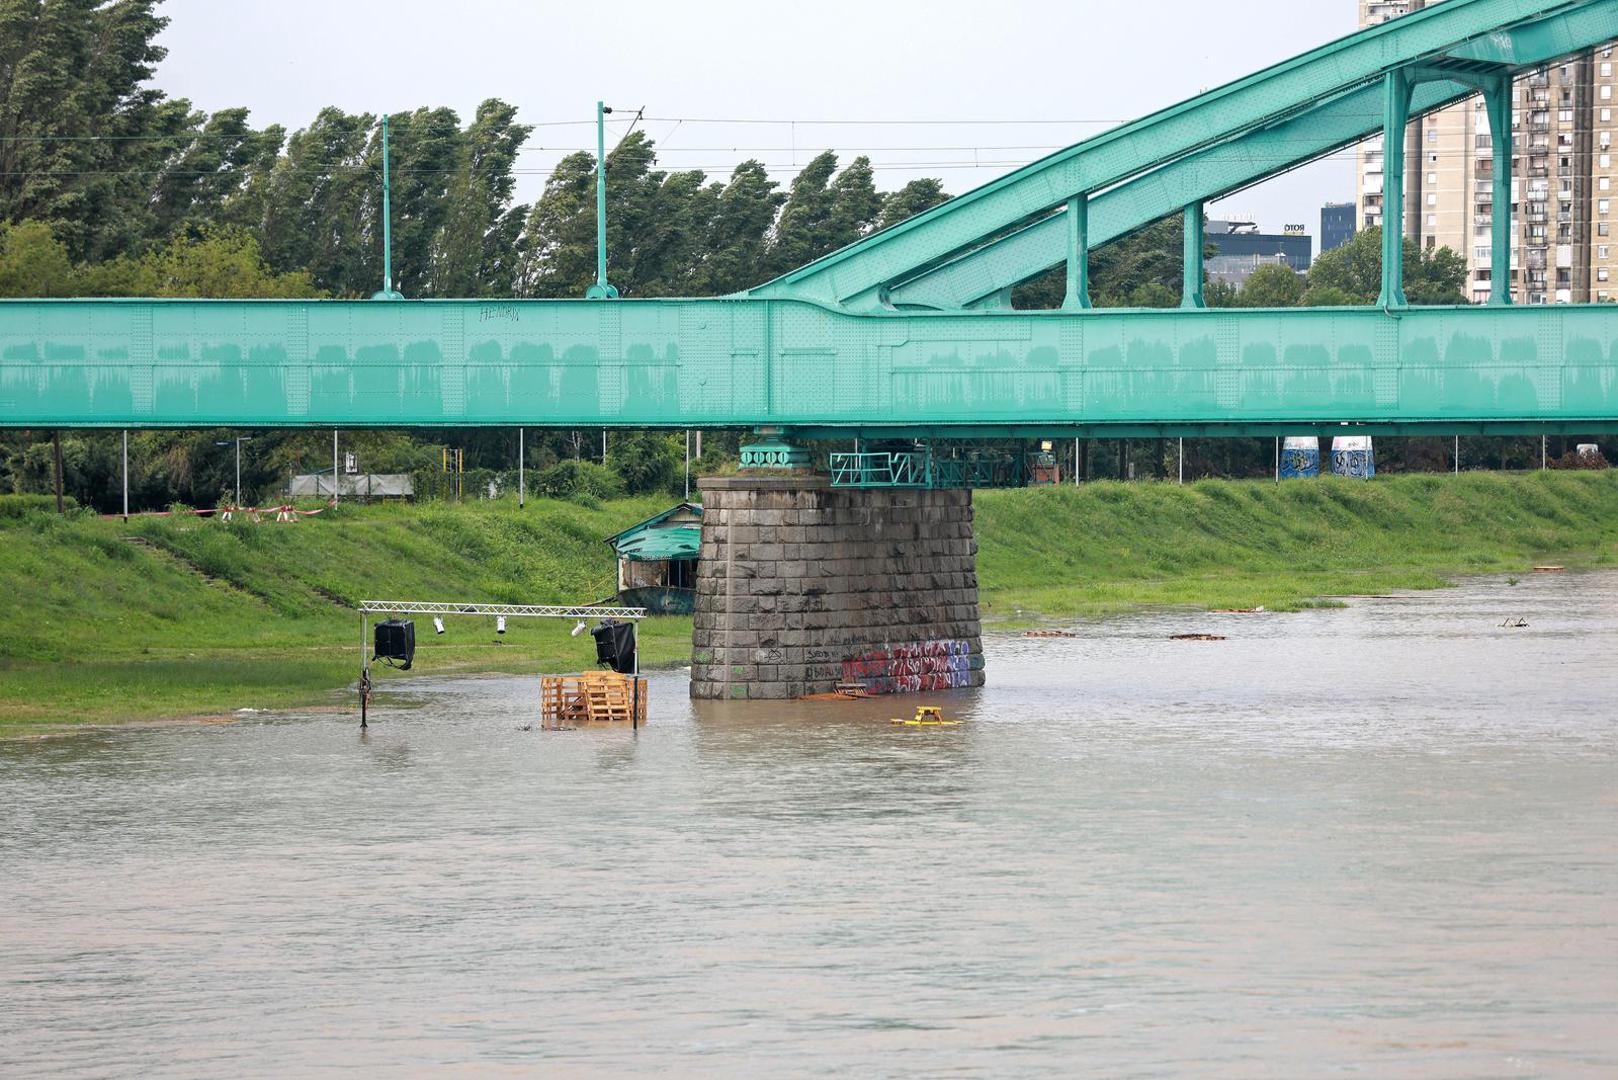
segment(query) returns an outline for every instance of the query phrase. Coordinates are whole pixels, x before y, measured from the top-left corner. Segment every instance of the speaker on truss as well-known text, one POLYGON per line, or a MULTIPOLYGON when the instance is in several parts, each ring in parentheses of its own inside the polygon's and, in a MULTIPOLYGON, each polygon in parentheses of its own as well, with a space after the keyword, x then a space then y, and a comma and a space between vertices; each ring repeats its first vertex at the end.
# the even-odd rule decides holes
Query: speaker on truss
POLYGON ((631 674, 635 672, 636 649, 633 623, 624 623, 607 620, 595 627, 591 632, 596 644, 597 662, 621 674, 631 674))
POLYGON ((381 659, 402 670, 407 670, 411 667, 415 646, 414 624, 412 620, 395 620, 378 621, 374 629, 374 651, 373 660, 381 659))

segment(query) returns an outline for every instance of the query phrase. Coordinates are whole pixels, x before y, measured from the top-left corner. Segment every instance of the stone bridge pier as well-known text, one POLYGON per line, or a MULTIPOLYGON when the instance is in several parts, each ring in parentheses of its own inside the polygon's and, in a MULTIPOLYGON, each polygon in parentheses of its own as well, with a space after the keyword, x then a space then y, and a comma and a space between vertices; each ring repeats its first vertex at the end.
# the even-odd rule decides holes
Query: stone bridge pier
POLYGON ((856 683, 875 695, 982 686, 984 679, 971 490, 833 489, 825 477, 806 474, 740 476, 700 479, 704 508, 695 615, 691 696, 702 699, 782 699, 833 691, 841 684, 856 683))

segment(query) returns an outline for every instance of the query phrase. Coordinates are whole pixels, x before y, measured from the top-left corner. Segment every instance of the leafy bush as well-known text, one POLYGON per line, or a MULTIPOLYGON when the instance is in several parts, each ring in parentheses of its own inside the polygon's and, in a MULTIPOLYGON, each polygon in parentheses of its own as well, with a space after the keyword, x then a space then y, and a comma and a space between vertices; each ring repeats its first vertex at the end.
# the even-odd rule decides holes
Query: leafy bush
POLYGON ((535 491, 543 496, 574 499, 580 497, 597 500, 621 498, 625 493, 625 483, 613 470, 595 463, 579 460, 565 460, 543 471, 535 478, 535 491))

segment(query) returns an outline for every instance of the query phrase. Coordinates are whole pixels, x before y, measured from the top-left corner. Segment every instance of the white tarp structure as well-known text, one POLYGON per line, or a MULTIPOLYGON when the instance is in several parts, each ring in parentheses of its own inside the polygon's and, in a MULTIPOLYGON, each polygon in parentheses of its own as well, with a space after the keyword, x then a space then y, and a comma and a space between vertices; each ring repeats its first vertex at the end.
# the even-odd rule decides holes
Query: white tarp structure
MULTIPOLYGON (((375 497, 412 497, 414 493, 413 479, 409 474, 346 474, 338 476, 336 494, 340 497, 370 498, 375 497)), ((330 498, 334 494, 332 474, 324 473, 297 475, 292 478, 288 491, 290 497, 330 498)))

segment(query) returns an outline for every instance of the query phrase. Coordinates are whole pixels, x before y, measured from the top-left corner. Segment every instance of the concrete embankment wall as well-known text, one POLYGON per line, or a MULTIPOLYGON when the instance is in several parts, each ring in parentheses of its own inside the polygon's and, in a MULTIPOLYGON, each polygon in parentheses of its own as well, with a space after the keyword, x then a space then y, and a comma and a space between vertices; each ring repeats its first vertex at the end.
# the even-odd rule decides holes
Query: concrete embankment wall
POLYGON ((832 691, 841 683, 859 683, 872 693, 906 693, 982 685, 984 680, 971 491, 863 490, 831 489, 822 476, 714 477, 700 482, 705 508, 694 627, 691 696, 698 698, 779 699, 832 691))

